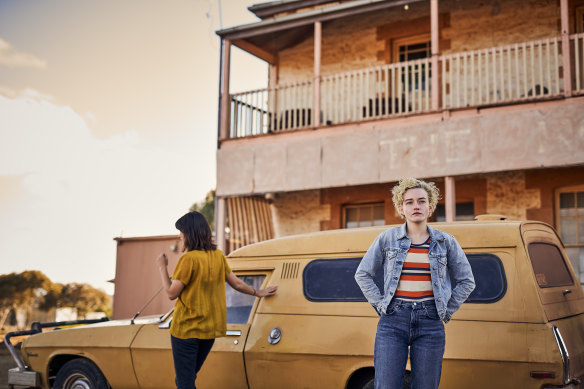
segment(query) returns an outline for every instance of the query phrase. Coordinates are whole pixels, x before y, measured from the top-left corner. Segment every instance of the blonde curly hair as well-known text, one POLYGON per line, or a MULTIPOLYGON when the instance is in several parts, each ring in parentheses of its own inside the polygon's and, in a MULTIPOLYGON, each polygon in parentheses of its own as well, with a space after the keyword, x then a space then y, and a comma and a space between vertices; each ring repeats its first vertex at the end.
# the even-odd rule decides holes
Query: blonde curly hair
POLYGON ((430 207, 429 217, 433 213, 440 198, 440 194, 439 190, 433 182, 428 182, 414 178, 409 177, 407 178, 402 178, 397 185, 392 188, 392 199, 395 207, 402 219, 405 218, 401 210, 404 201, 403 197, 406 191, 410 189, 420 188, 425 190, 428 196, 428 200, 430 207))

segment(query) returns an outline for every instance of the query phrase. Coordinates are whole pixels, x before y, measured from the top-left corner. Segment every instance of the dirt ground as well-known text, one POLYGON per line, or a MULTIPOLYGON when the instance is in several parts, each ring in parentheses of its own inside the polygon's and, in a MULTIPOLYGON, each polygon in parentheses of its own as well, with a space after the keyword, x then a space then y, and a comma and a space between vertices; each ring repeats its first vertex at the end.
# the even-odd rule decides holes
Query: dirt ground
POLYGON ((0 341, 0 389, 8 389, 7 378, 8 380, 8 371, 9 369, 17 366, 8 350, 5 346, 3 341, 0 341))

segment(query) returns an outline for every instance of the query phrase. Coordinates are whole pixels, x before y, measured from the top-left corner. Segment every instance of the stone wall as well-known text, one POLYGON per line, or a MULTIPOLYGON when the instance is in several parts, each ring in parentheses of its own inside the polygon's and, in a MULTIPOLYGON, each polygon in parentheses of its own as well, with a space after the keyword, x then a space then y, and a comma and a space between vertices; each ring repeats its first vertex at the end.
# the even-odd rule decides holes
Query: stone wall
MULTIPOLYGON (((456 198, 458 203, 473 202, 475 215, 486 214, 502 214, 510 220, 539 220, 556 227, 554 219, 555 207, 554 193, 558 188, 584 184, 584 165, 563 168, 524 170, 470 175, 456 177, 456 198)), ((342 228, 343 205, 368 202, 384 202, 386 224, 400 224, 404 222, 396 212, 390 198, 390 191, 395 182, 382 184, 361 186, 351 186, 284 193, 277 194, 272 207, 275 229, 277 237, 323 230, 342 228)), ((424 179, 435 182, 444 198, 444 182, 442 177, 428 177, 424 179)), ((443 197, 439 203, 445 203, 443 197)))
MULTIPOLYGON (((409 19, 419 18, 420 14, 429 14, 429 7, 425 5, 414 4, 407 13, 400 8, 391 9, 348 19, 342 19, 324 23, 322 30, 321 72, 323 76, 381 65, 386 62, 379 58, 379 53, 385 51, 385 42, 377 38, 377 31, 378 27, 388 23, 402 23, 409 19)), ((314 39, 311 34, 302 42, 294 47, 279 52, 279 77, 280 83, 313 78, 314 62, 314 39)))
POLYGON ((450 27, 442 30, 442 37, 451 41, 451 49, 441 52, 444 54, 499 46, 560 36, 560 12, 559 1, 551 0, 518 0, 496 1, 474 1, 449 0, 441 1, 439 6, 441 11, 446 10, 450 11, 450 27))
MULTIPOLYGON (((559 2, 554 0, 538 0, 478 1, 446 0, 439 3, 439 11, 441 19, 440 36, 441 54, 445 54, 500 46, 528 41, 560 36, 560 17, 559 2)), ((418 27, 411 31, 430 33, 429 17, 430 13, 429 1, 410 5, 407 11, 400 6, 373 13, 362 14, 357 17, 325 22, 322 29, 322 54, 321 72, 323 76, 386 64, 392 56, 388 51, 392 51, 391 41, 396 38, 404 38, 408 33, 408 23, 418 23, 423 20, 424 26, 418 27)), ((278 76, 281 83, 311 79, 313 75, 314 54, 313 35, 311 34, 298 44, 279 53, 279 63, 278 76)))
POLYGON ((521 171, 507 172, 486 175, 487 183, 487 213, 504 215, 511 220, 523 220, 527 219, 527 210, 531 208, 541 208, 540 191, 537 189, 526 189, 525 173, 521 171))
POLYGON ((275 237, 279 237, 311 232, 320 231, 322 222, 328 220, 330 214, 329 210, 330 206, 321 204, 320 190, 312 190, 310 191, 303 191, 283 193, 277 194, 272 205, 272 212, 273 216, 275 237))

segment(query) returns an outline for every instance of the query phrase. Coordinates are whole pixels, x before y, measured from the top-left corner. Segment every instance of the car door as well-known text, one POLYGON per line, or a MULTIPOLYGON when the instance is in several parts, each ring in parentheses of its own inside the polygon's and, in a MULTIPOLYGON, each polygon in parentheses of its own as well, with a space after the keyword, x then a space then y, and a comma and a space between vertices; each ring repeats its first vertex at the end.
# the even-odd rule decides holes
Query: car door
MULTIPOLYGON (((226 283, 227 321, 227 336, 216 339, 211 352, 197 378, 197 387, 203 388, 248 388, 243 352, 252 320, 259 300, 255 297, 237 292, 226 283)), ((255 289, 261 289, 265 282, 267 277, 266 273, 240 271, 234 270, 235 274, 242 280, 255 289)))
POLYGON ((581 331, 584 326, 584 292, 565 252, 559 238, 551 228, 543 224, 527 223, 522 226, 522 231, 533 270, 540 299, 549 323, 552 327, 564 361, 564 379, 565 383, 571 378, 584 376, 584 338, 581 331))
MULTIPOLYGON (((227 319, 227 337, 217 338, 209 355, 197 377, 197 387, 203 388, 248 388, 243 357, 243 350, 249 329, 252 315, 257 303, 255 296, 244 295, 234 290, 226 282, 227 319)), ((156 389, 175 388, 174 379, 174 372, 169 330, 171 317, 156 325, 146 325, 140 330, 131 346, 135 373, 141 389, 156 389)), ((266 280, 267 273, 235 272, 242 280, 258 290, 266 280)))

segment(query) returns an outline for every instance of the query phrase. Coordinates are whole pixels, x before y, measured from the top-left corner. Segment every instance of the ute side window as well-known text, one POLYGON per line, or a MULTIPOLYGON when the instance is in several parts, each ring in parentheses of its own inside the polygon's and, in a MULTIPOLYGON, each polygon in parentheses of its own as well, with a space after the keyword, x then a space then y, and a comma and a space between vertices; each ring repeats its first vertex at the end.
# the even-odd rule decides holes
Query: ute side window
MULTIPOLYGON (((355 272, 362 258, 348 258, 346 259, 317 259, 310 262, 305 268, 303 274, 303 289, 305 297, 310 301, 319 302, 362 302, 366 300, 354 279, 355 272)), ((493 303, 499 300, 505 295, 507 288, 506 277, 501 260, 494 254, 480 253, 482 254, 467 254, 475 278, 476 288, 466 301, 468 303, 493 303)), ((383 276, 381 268, 376 275, 375 282, 383 294, 383 276)))
MULTIPOLYGON (((229 324, 244 324, 248 322, 249 316, 255 300, 254 296, 241 293, 235 290, 226 282, 225 284, 226 290, 227 322, 229 324)), ((260 289, 265 279, 265 275, 240 275, 239 278, 247 284, 251 286, 255 289, 260 289)))
POLYGON ((540 288, 545 288, 572 285, 574 283, 560 250, 556 245, 542 242, 533 242, 528 245, 529 255, 536 278, 538 284, 540 288))
MULTIPOLYGON (((354 278, 356 270, 362 258, 347 258, 345 259, 319 259, 311 261, 305 268, 303 274, 303 283, 304 295, 308 300, 320 302, 335 301, 362 302, 366 301, 361 291, 354 278)), ((378 271, 375 278, 375 282, 380 289, 383 290, 383 278, 382 271, 378 271)))
POLYGON ((485 253, 479 253, 477 254, 466 254, 471 266, 476 285, 474 290, 465 302, 468 303, 476 303, 481 304, 497 302, 505 295, 507 288, 506 276, 502 262, 499 257, 493 254, 485 253))

